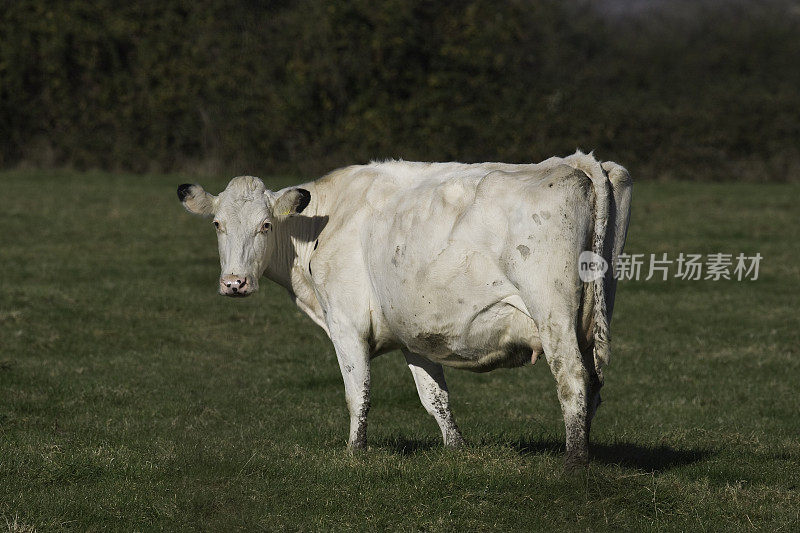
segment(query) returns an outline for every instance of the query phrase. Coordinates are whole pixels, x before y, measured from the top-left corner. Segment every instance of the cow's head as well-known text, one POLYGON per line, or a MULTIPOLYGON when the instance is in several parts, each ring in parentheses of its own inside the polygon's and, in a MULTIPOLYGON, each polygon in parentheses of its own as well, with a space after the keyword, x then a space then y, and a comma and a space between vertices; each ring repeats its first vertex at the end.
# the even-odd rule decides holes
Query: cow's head
POLYGON ((260 179, 252 176, 240 176, 231 180, 225 190, 217 196, 207 193, 201 186, 194 184, 183 184, 178 187, 177 194, 182 204, 191 213, 212 218, 217 233, 221 267, 219 293, 227 296, 247 296, 258 289, 258 280, 263 273, 274 247, 274 226, 281 223, 287 218, 302 212, 310 200, 310 194, 306 189, 294 188, 278 193, 267 190, 260 179))

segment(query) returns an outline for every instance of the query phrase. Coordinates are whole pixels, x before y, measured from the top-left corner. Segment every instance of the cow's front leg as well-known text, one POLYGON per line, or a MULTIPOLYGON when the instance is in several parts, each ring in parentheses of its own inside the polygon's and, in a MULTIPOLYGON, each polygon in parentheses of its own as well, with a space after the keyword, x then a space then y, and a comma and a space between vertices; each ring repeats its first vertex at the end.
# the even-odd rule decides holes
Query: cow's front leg
POLYGON ((358 335, 347 333, 332 336, 333 341, 344 382, 346 398, 350 417, 350 429, 348 443, 348 447, 352 450, 362 449, 366 447, 367 416, 370 405, 370 375, 368 346, 358 335))
POLYGON ((463 438, 457 426, 449 405, 449 394, 445 380, 442 366, 414 353, 404 350, 405 358, 414 378, 416 386, 421 402, 428 413, 433 416, 440 428, 445 446, 452 447, 458 447, 464 444, 463 438))

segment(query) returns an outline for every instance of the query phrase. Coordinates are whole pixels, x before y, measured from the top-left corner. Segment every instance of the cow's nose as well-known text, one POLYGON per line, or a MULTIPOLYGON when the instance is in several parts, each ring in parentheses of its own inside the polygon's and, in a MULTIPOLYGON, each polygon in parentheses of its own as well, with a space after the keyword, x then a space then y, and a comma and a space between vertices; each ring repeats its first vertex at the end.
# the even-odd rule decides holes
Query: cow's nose
POLYGON ((227 275, 220 278, 220 292, 225 295, 242 295, 249 294, 249 286, 247 277, 232 275, 227 275))

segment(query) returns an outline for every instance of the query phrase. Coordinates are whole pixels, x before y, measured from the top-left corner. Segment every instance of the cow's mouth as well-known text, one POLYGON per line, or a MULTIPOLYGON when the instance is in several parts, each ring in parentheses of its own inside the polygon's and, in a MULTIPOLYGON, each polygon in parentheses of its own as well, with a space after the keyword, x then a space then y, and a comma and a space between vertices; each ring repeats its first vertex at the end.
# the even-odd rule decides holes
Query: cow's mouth
POLYGON ((243 298, 251 295, 253 291, 246 291, 234 289, 222 292, 221 290, 220 294, 227 297, 234 298, 243 298))

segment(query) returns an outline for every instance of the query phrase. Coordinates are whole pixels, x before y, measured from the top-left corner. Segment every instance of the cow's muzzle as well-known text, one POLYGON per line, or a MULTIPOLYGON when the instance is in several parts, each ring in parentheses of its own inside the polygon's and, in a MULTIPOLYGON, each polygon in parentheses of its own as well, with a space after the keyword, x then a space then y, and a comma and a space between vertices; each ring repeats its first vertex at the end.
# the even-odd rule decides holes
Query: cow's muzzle
POLYGON ((220 278, 219 287, 220 294, 232 297, 242 297, 247 296, 256 290, 251 279, 245 276, 229 275, 225 275, 220 278))

